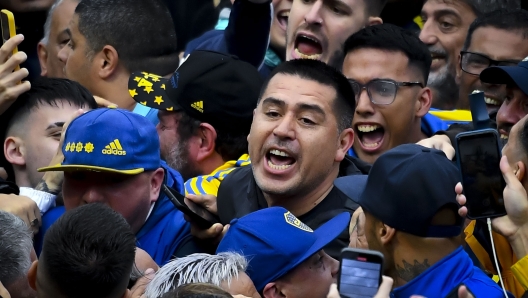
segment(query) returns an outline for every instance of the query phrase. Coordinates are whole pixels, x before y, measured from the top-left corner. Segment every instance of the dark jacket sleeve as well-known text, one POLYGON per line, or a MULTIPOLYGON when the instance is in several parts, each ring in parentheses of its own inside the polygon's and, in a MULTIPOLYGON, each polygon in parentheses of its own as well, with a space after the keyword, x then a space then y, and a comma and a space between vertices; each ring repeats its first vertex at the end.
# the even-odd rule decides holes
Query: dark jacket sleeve
POLYGON ((455 142, 456 136, 457 135, 462 132, 467 132, 473 130, 473 125, 471 124, 452 124, 446 131, 442 130, 435 133, 435 135, 445 135, 449 138, 452 145, 454 146, 455 142))
POLYGON ((247 62, 259 68, 263 61, 267 50, 271 23, 272 19, 270 2, 259 4, 253 3, 247 0, 236 0, 232 7, 229 20, 229 24, 226 29, 222 32, 218 30, 209 31, 202 36, 190 43, 186 50, 186 55, 195 50, 210 50, 238 56, 242 60, 247 62))

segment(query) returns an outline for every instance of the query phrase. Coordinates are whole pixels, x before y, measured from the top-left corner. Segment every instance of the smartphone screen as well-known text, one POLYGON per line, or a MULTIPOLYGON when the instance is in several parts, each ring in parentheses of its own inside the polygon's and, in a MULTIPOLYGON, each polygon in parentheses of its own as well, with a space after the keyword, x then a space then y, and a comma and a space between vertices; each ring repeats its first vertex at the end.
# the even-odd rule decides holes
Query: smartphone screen
POLYGON ((2 38, 2 45, 10 38, 9 21, 7 15, 3 13, 0 13, 1 28, 2 38))
POLYGON ((462 180, 463 190, 467 200, 468 217, 472 219, 502 216, 506 214, 503 197, 503 191, 506 185, 499 167, 501 156, 498 140, 496 133, 491 132, 477 133, 473 134, 465 134, 457 137, 458 156, 462 180))
POLYGON ((340 273, 339 280, 339 291, 341 296, 350 298, 357 297, 365 298, 375 296, 380 285, 382 270, 383 257, 379 252, 350 249, 346 249, 342 252, 340 273))

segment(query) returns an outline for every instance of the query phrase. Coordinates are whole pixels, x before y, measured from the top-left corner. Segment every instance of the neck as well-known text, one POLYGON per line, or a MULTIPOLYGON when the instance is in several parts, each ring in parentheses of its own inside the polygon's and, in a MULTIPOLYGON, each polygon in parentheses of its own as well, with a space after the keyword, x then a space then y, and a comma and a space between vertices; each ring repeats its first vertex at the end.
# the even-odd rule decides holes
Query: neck
POLYGON ((420 238, 412 236, 407 239, 400 237, 397 245, 399 249, 395 250, 393 260, 388 273, 394 280, 394 288, 403 286, 421 274, 435 264, 457 249, 460 245, 458 238, 454 239, 436 238, 420 238))
POLYGON ((302 216, 310 211, 324 200, 333 187, 333 181, 337 178, 339 170, 339 166, 338 166, 330 172, 325 179, 321 182, 317 188, 305 192, 301 190, 292 195, 280 196, 264 193, 264 197, 270 207, 275 206, 280 206, 286 209, 296 216, 302 216))
POLYGON ((128 89, 128 85, 129 73, 125 72, 117 75, 104 82, 105 86, 97 91, 102 91, 93 94, 103 98, 117 105, 119 108, 124 109, 131 111, 135 108, 136 104, 134 100, 130 95, 128 89))
POLYGON ((200 163, 200 168, 203 174, 204 175, 208 175, 215 171, 218 167, 222 166, 226 161, 223 160, 220 154, 216 153, 216 150, 211 156, 201 162, 200 163))
POLYGON ((25 171, 18 170, 15 166, 14 168, 14 172, 15 180, 16 185, 20 187, 31 187, 33 188, 37 185, 32 185, 32 183, 30 181, 29 177, 25 171))
POLYGON ((416 143, 428 137, 422 132, 421 125, 422 118, 418 118, 416 119, 417 123, 413 124, 415 125, 410 134, 409 133, 409 138, 408 143, 416 143))

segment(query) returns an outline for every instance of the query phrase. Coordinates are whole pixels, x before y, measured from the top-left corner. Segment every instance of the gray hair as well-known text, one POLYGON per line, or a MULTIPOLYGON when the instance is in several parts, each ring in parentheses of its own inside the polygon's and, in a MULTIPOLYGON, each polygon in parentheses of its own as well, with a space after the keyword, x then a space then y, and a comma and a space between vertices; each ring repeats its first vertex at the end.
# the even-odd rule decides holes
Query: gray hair
POLYGON ((192 254, 186 257, 175 259, 165 265, 157 272, 155 277, 149 284, 146 289, 145 296, 148 298, 157 298, 166 293, 182 285, 193 283, 207 283, 219 286, 225 281, 229 285, 234 277, 238 277, 239 272, 245 272, 248 264, 247 260, 242 255, 231 252, 224 252, 217 255, 212 255, 201 253, 192 254))
POLYGON ((32 247, 32 233, 29 228, 23 220, 12 214, 5 211, 0 211, 0 280, 6 287, 18 279, 26 276, 31 265, 30 255, 32 247))
POLYGON ((46 45, 48 44, 50 35, 52 17, 55 10, 64 0, 55 0, 54 4, 52 5, 48 11, 46 20, 44 26, 44 36, 41 40, 42 43, 46 45))

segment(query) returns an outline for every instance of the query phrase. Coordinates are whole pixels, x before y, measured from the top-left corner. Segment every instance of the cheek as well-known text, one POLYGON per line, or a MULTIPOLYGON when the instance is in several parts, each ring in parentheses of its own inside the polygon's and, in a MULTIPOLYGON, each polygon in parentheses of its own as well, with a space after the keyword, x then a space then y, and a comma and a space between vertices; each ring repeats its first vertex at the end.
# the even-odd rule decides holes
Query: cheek
POLYGON ((77 187, 73 184, 69 182, 65 179, 62 190, 63 190, 64 205, 67 211, 75 208, 81 205, 82 195, 83 192, 80 187, 77 187))

